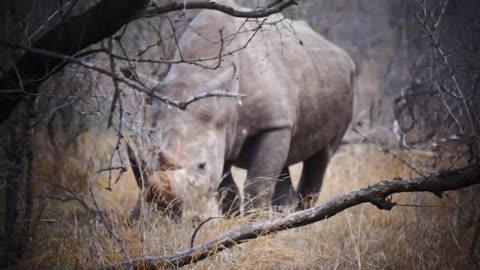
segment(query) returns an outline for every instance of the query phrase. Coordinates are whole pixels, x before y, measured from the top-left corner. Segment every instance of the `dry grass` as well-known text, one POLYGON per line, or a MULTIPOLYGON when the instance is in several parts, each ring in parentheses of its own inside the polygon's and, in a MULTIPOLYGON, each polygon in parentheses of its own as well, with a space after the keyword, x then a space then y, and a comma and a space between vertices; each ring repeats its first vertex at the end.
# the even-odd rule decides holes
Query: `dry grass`
MULTIPOLYGON (((250 241, 191 266, 185 269, 471 269, 476 267, 469 255, 475 225, 478 221, 480 201, 474 199, 479 187, 461 191, 448 193, 448 197, 440 199, 428 194, 406 194, 393 197, 396 202, 411 205, 422 205, 422 207, 400 206, 389 212, 381 211, 370 205, 360 205, 323 222, 250 241)), ((124 259, 120 246, 114 238, 109 236, 101 220, 85 213, 77 202, 63 203, 50 201, 37 228, 35 237, 29 246, 28 254, 21 263, 21 268, 36 269, 66 269, 87 268, 111 263, 124 259)), ((159 256, 189 248, 191 237, 197 224, 208 217, 218 215, 215 202, 201 198, 192 198, 199 209, 189 209, 180 223, 174 223, 153 212, 147 216, 145 231, 145 242, 141 241, 141 227, 139 223, 128 225, 124 218, 116 214, 133 205, 137 190, 130 185, 134 177, 126 173, 113 195, 101 188, 97 190, 105 205, 113 209, 109 217, 114 225, 114 232, 124 241, 130 258, 150 255, 159 256)), ((415 172, 393 157, 367 145, 344 146, 333 160, 327 174, 319 203, 323 202, 335 195, 353 190, 384 179, 416 176, 415 172)), ((437 154, 423 151, 411 152, 397 151, 396 155, 425 170, 433 171, 450 163, 452 159, 448 154, 438 158, 437 154), (432 164, 433 159, 438 159, 437 165, 432 164)), ((199 244, 220 234, 248 223, 246 219, 227 220, 216 219, 203 226, 194 243, 199 244)), ((87 155, 105 155, 108 151, 106 145, 103 150, 99 147, 76 156, 77 161, 87 155)), ((58 172, 69 170, 72 175, 74 170, 72 163, 66 162, 58 168, 58 172)), ((97 168, 102 164, 102 160, 91 159, 88 169, 97 168)), ((292 174, 298 178, 299 166, 292 168, 292 174)), ((62 183, 67 184, 75 177, 62 179, 62 183)), ((81 184, 75 182, 76 190, 81 190, 81 184)), ((86 146, 92 142, 82 137, 86 146)), ((91 137, 99 141, 99 135, 91 137)))

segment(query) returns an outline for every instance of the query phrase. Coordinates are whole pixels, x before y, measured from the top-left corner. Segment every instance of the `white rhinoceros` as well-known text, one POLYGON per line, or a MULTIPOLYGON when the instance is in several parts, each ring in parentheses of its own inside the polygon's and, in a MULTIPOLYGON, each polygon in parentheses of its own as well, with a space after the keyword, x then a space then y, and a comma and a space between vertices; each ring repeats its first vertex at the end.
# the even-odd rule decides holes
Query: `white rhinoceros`
MULTIPOLYGON (((214 10, 203 10, 193 20, 187 30, 178 41, 178 48, 174 59, 184 63, 172 65, 163 82, 154 88, 157 94, 176 100, 184 100, 202 93, 220 90, 245 95, 241 103, 227 97, 212 97, 200 100, 181 110, 154 99, 147 111, 154 146, 148 155, 142 158, 146 167, 143 174, 146 184, 147 200, 163 208, 170 207, 178 214, 181 210, 181 201, 194 192, 217 191, 223 213, 231 213, 239 210, 238 189, 229 172, 233 164, 248 171, 244 189, 244 202, 247 210, 287 204, 292 198, 297 200, 299 209, 310 207, 317 199, 328 162, 337 149, 352 118, 354 63, 347 53, 318 34, 305 22, 286 19, 280 14, 258 19, 236 18, 214 10), (279 182, 279 175, 288 173, 288 165, 304 161, 302 176, 297 191, 293 189, 289 178, 279 182)), ((133 168, 138 178, 142 175, 132 151, 129 151, 133 168)), ((218 1, 239 10, 246 10, 229 0, 218 1)))

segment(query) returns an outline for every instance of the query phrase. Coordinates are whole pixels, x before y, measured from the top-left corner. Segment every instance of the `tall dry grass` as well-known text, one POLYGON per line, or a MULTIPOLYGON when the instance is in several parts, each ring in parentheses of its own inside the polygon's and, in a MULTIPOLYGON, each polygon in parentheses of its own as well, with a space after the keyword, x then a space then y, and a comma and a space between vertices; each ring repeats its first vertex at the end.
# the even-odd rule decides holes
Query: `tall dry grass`
MULTIPOLYGON (((475 198, 479 193, 479 187, 449 193, 442 200, 430 194, 409 194, 395 195, 393 200, 405 206, 397 206, 391 211, 381 211, 370 205, 360 205, 319 223, 260 238, 237 246, 196 264, 184 268, 189 269, 473 269, 477 267, 474 260, 479 254, 479 250, 470 250, 475 227, 478 221, 480 202, 475 198)), ((29 245, 27 255, 20 263, 21 269, 67 269, 88 268, 112 263, 126 259, 116 238, 110 236, 101 219, 84 211, 79 202, 60 202, 48 199, 42 217, 38 220, 35 235, 29 245)), ((139 222, 129 222, 124 214, 135 204, 137 190, 131 172, 126 172, 111 192, 105 189, 109 177, 101 175, 97 180, 95 191, 106 210, 108 222, 113 224, 112 232, 123 242, 130 257, 159 256, 189 248, 192 234, 200 222, 210 216, 219 215, 214 198, 190 198, 193 202, 181 221, 177 223, 164 218, 157 212, 151 210, 146 217, 144 230, 139 222)), ((436 171, 452 163, 455 158, 450 154, 426 151, 396 151, 386 153, 371 145, 344 145, 333 159, 328 169, 318 205, 335 195, 357 189, 382 180, 397 177, 416 177, 419 173, 403 163, 400 159, 426 174, 436 171)), ((72 188, 89 203, 89 194, 85 191, 87 178, 107 162, 115 143, 115 139, 107 134, 83 134, 67 153, 56 154, 56 158, 49 157, 49 150, 45 149, 35 162, 37 177, 53 179, 72 188)), ((243 218, 229 220, 215 219, 203 226, 194 242, 199 244, 252 221, 243 218)), ((301 166, 296 166, 290 169, 297 182, 301 166)), ((235 175, 241 182, 242 172, 236 171, 235 175)), ((39 187, 36 192, 45 191, 39 187)))

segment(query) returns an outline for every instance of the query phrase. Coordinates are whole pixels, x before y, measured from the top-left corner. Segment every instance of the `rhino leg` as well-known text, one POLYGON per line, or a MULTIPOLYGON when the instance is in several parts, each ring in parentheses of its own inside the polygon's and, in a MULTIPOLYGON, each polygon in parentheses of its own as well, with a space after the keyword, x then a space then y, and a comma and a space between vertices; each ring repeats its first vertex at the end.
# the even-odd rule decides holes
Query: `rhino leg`
POLYGON ((273 208, 277 210, 281 210, 286 207, 290 206, 297 202, 298 202, 298 195, 296 191, 293 186, 288 166, 283 167, 282 173, 277 181, 272 199, 272 204, 273 208))
POLYGON ((217 194, 217 198, 223 215, 230 217, 238 216, 240 213, 241 200, 239 190, 236 184, 230 171, 231 167, 230 165, 226 165, 223 173, 224 177, 219 185, 217 194))
POLYGON ((297 210, 302 210, 310 208, 315 204, 318 199, 320 190, 322 185, 324 176, 329 160, 329 154, 327 149, 324 149, 308 159, 304 161, 302 175, 298 187, 298 192, 300 200, 297 206, 297 210))
POLYGON ((287 129, 282 129, 265 132, 255 137, 247 150, 249 154, 247 161, 247 177, 244 188, 245 202, 245 212, 253 209, 270 209, 275 184, 277 179, 285 165, 289 150, 291 138, 291 131, 287 129))

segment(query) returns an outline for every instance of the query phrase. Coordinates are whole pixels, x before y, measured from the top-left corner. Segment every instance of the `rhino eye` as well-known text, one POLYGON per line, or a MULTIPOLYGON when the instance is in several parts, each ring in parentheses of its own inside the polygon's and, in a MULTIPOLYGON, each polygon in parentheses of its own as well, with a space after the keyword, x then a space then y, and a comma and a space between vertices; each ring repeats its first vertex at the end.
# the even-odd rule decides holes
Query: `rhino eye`
POLYGON ((206 163, 201 163, 199 164, 198 165, 198 169, 202 169, 201 170, 205 169, 206 163))

